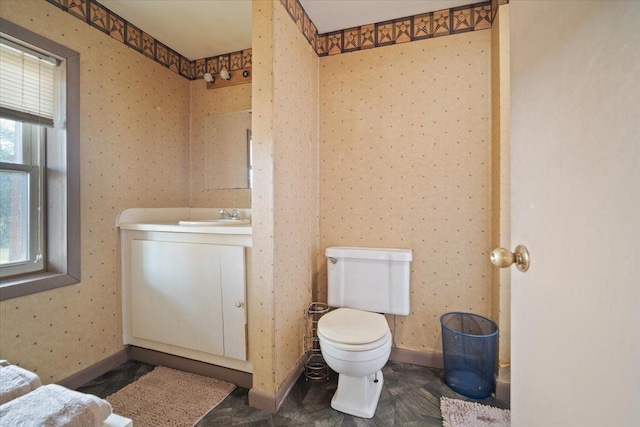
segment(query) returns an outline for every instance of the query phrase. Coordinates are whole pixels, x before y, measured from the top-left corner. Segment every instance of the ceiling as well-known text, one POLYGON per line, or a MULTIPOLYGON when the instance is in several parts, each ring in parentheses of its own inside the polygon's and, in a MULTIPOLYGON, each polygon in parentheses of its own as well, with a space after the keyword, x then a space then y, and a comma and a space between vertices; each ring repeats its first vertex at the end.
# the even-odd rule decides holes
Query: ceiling
POLYGON ((251 48, 251 0, 97 0, 104 6, 144 31, 156 39, 187 58, 193 60, 251 48))
MULTIPOLYGON (((98 0, 101 4, 169 47, 192 60, 243 50, 251 47, 251 0, 98 0)), ((478 1, 460 0, 299 0, 321 34, 332 31, 428 12, 475 3, 478 1)))

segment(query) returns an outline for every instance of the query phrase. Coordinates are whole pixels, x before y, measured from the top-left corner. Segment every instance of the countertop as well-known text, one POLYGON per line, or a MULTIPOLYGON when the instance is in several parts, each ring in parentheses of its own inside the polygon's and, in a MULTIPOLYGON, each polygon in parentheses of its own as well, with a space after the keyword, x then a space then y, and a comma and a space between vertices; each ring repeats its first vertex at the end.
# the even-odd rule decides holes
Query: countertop
POLYGON ((177 221, 162 221, 128 222, 120 223, 119 226, 122 230, 149 231, 164 232, 187 233, 214 234, 227 234, 248 235, 252 235, 252 228, 251 224, 241 225, 224 225, 220 226, 202 225, 181 225, 177 221))

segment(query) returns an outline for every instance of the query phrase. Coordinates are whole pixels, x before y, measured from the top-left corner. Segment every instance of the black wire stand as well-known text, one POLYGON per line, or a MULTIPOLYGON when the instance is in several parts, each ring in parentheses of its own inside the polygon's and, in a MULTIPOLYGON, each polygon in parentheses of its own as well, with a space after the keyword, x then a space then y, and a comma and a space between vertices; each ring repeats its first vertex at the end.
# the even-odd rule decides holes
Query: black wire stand
POLYGON ((305 376, 307 380, 324 380, 329 378, 329 369, 321 353, 319 339, 317 333, 318 320, 330 310, 327 304, 319 302, 312 302, 306 310, 307 324, 307 333, 304 338, 305 344, 305 349, 308 355, 305 365, 305 376))

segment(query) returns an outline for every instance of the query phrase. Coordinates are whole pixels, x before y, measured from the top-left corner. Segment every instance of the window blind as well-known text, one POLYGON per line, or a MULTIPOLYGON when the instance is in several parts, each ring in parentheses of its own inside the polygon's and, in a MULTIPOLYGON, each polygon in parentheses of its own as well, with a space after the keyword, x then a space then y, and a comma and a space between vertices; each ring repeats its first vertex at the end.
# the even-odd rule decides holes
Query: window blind
POLYGON ((54 72, 56 65, 56 60, 23 47, 4 39, 0 39, 0 116, 14 120, 50 126, 54 125, 54 72))

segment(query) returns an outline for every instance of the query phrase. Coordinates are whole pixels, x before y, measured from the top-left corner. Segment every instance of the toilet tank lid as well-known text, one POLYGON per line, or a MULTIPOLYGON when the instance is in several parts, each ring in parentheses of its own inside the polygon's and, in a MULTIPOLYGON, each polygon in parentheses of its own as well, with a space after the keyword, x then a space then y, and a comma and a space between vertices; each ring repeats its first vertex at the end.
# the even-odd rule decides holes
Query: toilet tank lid
POLYGON ((370 259, 381 260, 404 261, 412 261, 412 249, 386 248, 372 248, 335 246, 326 248, 325 253, 325 257, 338 258, 347 258, 370 259))

